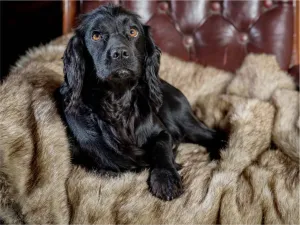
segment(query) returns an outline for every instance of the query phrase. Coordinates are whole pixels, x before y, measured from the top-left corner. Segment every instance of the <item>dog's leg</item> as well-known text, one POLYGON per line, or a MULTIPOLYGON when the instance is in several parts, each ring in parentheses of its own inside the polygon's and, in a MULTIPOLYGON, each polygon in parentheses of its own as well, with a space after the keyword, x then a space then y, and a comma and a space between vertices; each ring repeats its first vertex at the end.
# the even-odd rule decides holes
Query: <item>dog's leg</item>
POLYGON ((184 133, 184 142, 193 143, 206 147, 212 159, 219 159, 219 150, 225 146, 227 142, 227 135, 226 133, 221 131, 217 131, 213 129, 208 128, 205 124, 200 121, 190 112, 187 116, 184 121, 184 125, 183 123, 182 126, 184 133))
POLYGON ((210 154, 213 159, 219 157, 219 149, 223 147, 226 143, 227 138, 225 132, 218 131, 209 128, 195 117, 193 113, 190 105, 185 96, 177 89, 171 85, 166 82, 162 80, 162 89, 164 97, 164 102, 159 112, 159 116, 164 125, 170 133, 172 135, 173 139, 179 142, 183 141, 185 142, 198 144, 202 146, 206 147, 210 154))
POLYGON ((186 116, 184 122, 181 127, 183 128, 184 134, 184 141, 186 142, 198 144, 206 147, 208 146, 215 140, 216 132, 215 130, 209 128, 195 117, 195 116, 190 114, 186 116))
POLYGON ((171 200, 181 195, 183 191, 182 183, 181 178, 176 169, 173 155, 172 146, 172 138, 170 134, 165 131, 161 131, 160 133, 150 140, 147 144, 147 152, 149 153, 150 161, 150 175, 148 181, 148 183, 151 193, 155 196, 166 201, 171 200))

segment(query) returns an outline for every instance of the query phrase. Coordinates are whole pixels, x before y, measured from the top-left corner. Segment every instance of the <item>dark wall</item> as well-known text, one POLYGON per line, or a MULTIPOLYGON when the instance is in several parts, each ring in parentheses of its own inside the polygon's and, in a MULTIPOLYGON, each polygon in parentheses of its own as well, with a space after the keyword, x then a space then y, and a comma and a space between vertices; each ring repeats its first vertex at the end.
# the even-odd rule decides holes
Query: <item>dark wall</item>
POLYGON ((62 5, 61 1, 0 1, 1 13, 1 73, 0 75, 2 79, 8 72, 11 65, 13 65, 18 58, 25 53, 28 48, 46 43, 52 39, 61 35, 62 33, 62 5))

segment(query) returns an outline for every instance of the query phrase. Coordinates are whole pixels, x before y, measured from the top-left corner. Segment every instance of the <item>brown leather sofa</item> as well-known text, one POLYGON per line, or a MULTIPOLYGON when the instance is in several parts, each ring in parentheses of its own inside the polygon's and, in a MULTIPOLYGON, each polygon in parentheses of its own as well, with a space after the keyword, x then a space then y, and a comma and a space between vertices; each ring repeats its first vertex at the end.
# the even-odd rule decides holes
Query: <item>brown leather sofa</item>
POLYGON ((108 2, 112 2, 134 11, 139 14, 144 22, 152 27, 152 33, 157 44, 162 50, 187 61, 193 61, 204 65, 208 65, 234 72, 241 64, 247 54, 251 52, 256 53, 266 53, 275 54, 281 68, 299 74, 299 42, 300 38, 299 29, 299 1, 277 1, 267 0, 263 1, 259 0, 239 1, 226 0, 222 1, 207 1, 203 0, 191 1, 140 1, 122 1, 118 0, 108 1, 78 1, 64 0, 63 5, 64 16, 63 27, 63 33, 69 33, 76 24, 75 18, 78 14, 87 12, 99 6, 108 2))

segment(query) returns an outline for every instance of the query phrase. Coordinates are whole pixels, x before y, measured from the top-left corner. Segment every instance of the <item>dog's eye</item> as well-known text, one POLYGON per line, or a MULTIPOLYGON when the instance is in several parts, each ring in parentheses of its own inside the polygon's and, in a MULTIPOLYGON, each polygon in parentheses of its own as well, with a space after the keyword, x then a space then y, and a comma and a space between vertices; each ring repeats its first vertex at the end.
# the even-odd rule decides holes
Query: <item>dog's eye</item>
POLYGON ((132 28, 130 30, 130 36, 133 37, 137 37, 138 35, 138 31, 136 29, 132 28))
POLYGON ((93 32, 92 37, 93 40, 96 41, 100 40, 101 38, 101 34, 98 32, 93 32))

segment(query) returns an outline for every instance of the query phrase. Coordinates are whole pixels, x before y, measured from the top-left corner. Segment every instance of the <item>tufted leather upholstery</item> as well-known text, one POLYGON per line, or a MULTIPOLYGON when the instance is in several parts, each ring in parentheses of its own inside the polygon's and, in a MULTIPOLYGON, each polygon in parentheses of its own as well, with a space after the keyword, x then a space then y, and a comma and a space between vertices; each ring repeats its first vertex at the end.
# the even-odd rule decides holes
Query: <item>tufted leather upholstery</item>
POLYGON ((152 34, 157 44, 162 50, 185 60, 193 61, 205 65, 209 65, 230 71, 235 71, 241 64, 246 55, 250 52, 275 54, 281 68, 287 70, 290 66, 293 48, 293 37, 294 31, 293 22, 294 10, 292 1, 274 1, 270 0, 260 1, 261 0, 237 1, 228 0, 220 1, 207 1, 203 0, 193 1, 122 1, 118 0, 108 1, 80 1, 80 12, 84 13, 108 2, 112 2, 134 11, 140 15, 144 23, 149 24, 152 28, 152 34))

